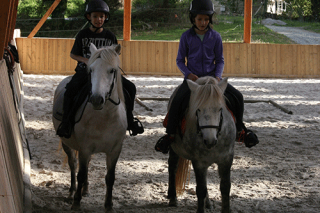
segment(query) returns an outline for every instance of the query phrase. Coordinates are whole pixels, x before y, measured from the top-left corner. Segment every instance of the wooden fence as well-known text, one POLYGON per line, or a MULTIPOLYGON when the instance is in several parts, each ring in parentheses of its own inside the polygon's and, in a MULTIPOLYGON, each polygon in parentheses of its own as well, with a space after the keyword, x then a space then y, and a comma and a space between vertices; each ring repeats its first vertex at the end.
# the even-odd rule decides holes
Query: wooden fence
POLYGON ((30 170, 30 160, 24 133, 25 133, 24 123, 22 109, 23 109, 22 102, 21 71, 19 65, 16 65, 12 76, 9 74, 4 58, 0 62, 0 113, 0 181, 0 213, 14 213, 31 212, 31 194, 29 174, 30 170))
MULTIPOLYGON (((242 77, 302 78, 320 78, 320 45, 304 45, 290 44, 286 45, 278 44, 261 44, 255 43, 251 44, 239 43, 223 43, 224 49, 225 67, 223 76, 242 77)), ((74 39, 31 38, 16 38, 17 45, 21 62, 21 67, 25 74, 64 74, 69 75, 74 74, 74 69, 77 63, 69 57, 74 39)), ((176 76, 181 74, 176 65, 176 58, 179 42, 175 41, 124 41, 120 40, 119 42, 122 46, 122 51, 120 56, 123 70, 128 74, 137 75, 172 75, 176 76)))

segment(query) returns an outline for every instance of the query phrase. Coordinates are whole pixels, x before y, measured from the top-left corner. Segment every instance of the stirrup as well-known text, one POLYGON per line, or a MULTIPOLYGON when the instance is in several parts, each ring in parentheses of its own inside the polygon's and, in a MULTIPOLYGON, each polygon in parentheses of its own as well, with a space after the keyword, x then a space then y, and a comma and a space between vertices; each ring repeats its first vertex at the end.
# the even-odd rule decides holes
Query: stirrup
POLYGON ((238 140, 240 142, 241 142, 245 143, 246 147, 250 148, 254 146, 259 143, 258 137, 257 136, 253 131, 249 130, 242 130, 239 135, 238 140))
POLYGON ((130 136, 136 136, 138 134, 142 134, 144 132, 144 128, 142 124, 137 118, 133 118, 132 126, 130 127, 129 132, 130 136))
POLYGON ((166 136, 161 137, 157 142, 155 146, 155 150, 159 152, 163 152, 161 153, 166 154, 168 153, 170 149, 170 145, 173 140, 173 138, 168 135, 164 135, 166 136))

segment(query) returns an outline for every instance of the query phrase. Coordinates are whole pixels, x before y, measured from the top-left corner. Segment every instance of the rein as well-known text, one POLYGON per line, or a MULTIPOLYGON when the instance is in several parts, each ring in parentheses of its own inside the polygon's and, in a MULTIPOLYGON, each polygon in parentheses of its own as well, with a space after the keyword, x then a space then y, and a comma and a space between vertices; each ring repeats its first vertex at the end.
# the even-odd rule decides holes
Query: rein
POLYGON ((217 132, 217 138, 221 130, 223 119, 223 110, 221 107, 220 112, 220 119, 218 127, 217 125, 208 125, 200 126, 199 123, 198 115, 198 111, 196 112, 197 122, 197 133, 201 135, 202 135, 201 130, 204 129, 211 128, 219 130, 217 132))
POLYGON ((119 101, 118 99, 118 102, 116 102, 110 98, 113 90, 114 88, 114 84, 116 77, 116 71, 114 71, 114 75, 112 83, 110 89, 111 90, 107 93, 105 98, 115 105, 119 105, 120 103, 120 99, 118 96, 119 101))

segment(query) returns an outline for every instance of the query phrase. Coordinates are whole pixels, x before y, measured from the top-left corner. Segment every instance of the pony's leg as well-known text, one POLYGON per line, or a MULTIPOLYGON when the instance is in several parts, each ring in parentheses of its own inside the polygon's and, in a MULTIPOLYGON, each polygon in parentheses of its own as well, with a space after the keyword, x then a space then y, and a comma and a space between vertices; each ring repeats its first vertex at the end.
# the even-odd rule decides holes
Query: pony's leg
MULTIPOLYGON (((89 190, 89 183, 88 178, 87 180, 83 185, 82 192, 82 196, 86 197, 90 195, 89 190)), ((90 159, 91 161, 91 156, 89 156, 88 164, 87 169, 89 167, 90 159)))
POLYGON ((192 162, 193 164, 196 180, 197 185, 196 188, 196 192, 198 200, 198 204, 197 213, 204 213, 205 202, 206 204, 207 202, 208 197, 207 186, 207 167, 203 167, 196 164, 197 163, 192 162))
POLYGON ((169 199, 169 206, 177 206, 176 186, 176 181, 175 183, 176 178, 177 166, 178 166, 179 156, 170 148, 168 163, 169 165, 168 172, 169 170, 169 179, 168 194, 167 198, 169 199))
POLYGON ((218 165, 218 169, 219 175, 221 179, 220 184, 220 188, 222 199, 222 208, 221 212, 224 213, 229 213, 230 211, 230 190, 231 186, 230 175, 231 164, 233 163, 228 163, 226 164, 220 164, 218 165))
POLYGON ((107 174, 105 178, 106 183, 107 187, 105 203, 105 212, 108 213, 114 213, 116 212, 113 208, 112 194, 114 182, 115 180, 115 173, 116 163, 117 163, 120 152, 116 153, 114 152, 111 154, 107 155, 107 174))
POLYGON ((209 198, 208 191, 205 199, 205 207, 208 209, 212 209, 213 207, 213 206, 209 198))
POLYGON ((73 150, 64 144, 62 142, 62 146, 65 153, 67 154, 68 158, 68 163, 71 173, 71 186, 69 190, 69 195, 67 199, 68 201, 72 201, 74 194, 74 193, 76 190, 76 174, 77 162, 77 158, 76 158, 74 150, 73 150))
POLYGON ((79 210, 80 208, 80 202, 82 198, 82 189, 84 185, 85 184, 87 183, 88 175, 88 164, 90 160, 90 155, 86 154, 82 153, 84 152, 79 151, 79 171, 77 177, 78 187, 77 185, 77 190, 74 196, 74 201, 71 209, 74 210, 79 210))

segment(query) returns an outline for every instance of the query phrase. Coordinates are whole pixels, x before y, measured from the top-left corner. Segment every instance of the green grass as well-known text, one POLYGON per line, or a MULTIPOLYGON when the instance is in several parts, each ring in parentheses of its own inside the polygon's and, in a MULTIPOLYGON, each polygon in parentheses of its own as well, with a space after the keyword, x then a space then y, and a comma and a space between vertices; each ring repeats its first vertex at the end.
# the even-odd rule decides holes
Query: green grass
POLYGON ((288 24, 285 26, 292 27, 300 27, 306 30, 312 31, 318 33, 320 33, 320 22, 306 22, 302 21, 286 20, 281 20, 288 24))
MULTIPOLYGON (((179 41, 181 34, 191 27, 191 24, 187 23, 183 24, 166 24, 163 26, 155 27, 151 30, 142 30, 141 28, 137 28, 132 31, 131 38, 133 40, 166 40, 179 41)), ((243 28, 244 22, 243 17, 220 16, 215 19, 213 26, 213 29, 219 32, 222 36, 223 42, 243 42, 243 34, 244 32, 243 28)), ((277 33, 271 30, 260 24, 253 23, 257 21, 254 18, 252 26, 252 43, 267 43, 286 44, 290 44, 295 43, 289 39, 285 36, 277 33)), ((117 37, 121 39, 122 34, 117 37)))

